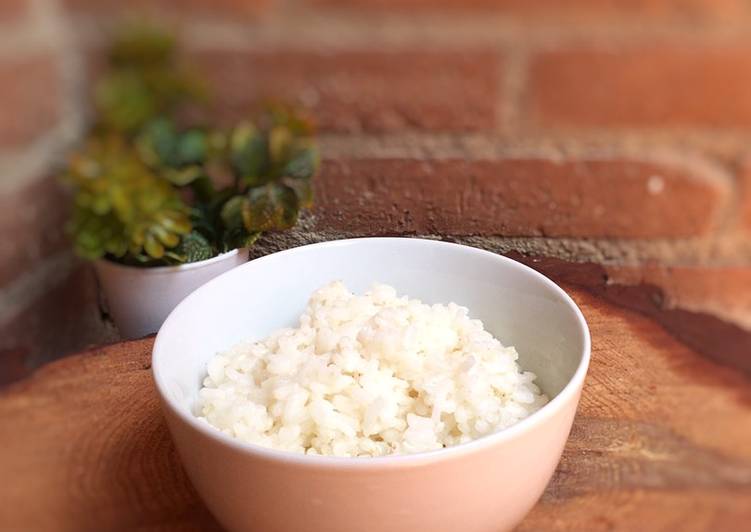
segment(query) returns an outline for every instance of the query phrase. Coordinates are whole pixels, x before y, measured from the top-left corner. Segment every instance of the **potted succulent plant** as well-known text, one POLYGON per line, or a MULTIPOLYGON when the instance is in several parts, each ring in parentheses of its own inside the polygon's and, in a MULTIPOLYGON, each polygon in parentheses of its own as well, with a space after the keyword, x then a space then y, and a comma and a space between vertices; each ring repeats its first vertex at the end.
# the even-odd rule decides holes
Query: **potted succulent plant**
POLYGON ((280 231, 296 225, 299 212, 312 204, 311 180, 317 171, 319 158, 310 124, 285 107, 271 107, 254 122, 242 122, 226 130, 178 121, 185 107, 205 100, 205 93, 194 76, 178 63, 172 37, 148 27, 128 30, 110 49, 107 71, 97 84, 95 96, 96 121, 84 146, 73 154, 63 177, 74 191, 74 207, 69 227, 77 253, 93 262, 113 318, 123 337, 138 337, 156 331, 173 307, 186 295, 211 278, 247 260, 248 248, 263 231, 280 231))

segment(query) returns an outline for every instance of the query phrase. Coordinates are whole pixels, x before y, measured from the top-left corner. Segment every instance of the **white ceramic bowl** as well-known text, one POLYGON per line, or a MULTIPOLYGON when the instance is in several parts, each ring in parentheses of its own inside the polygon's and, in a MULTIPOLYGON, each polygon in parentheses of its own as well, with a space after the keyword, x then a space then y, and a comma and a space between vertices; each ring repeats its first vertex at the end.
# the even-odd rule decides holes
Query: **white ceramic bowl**
POLYGON ((323 243, 288 250, 257 259, 219 276, 191 294, 172 312, 158 333, 153 352, 153 372, 167 422, 188 475, 213 514, 228 530, 262 532, 457 532, 496 532, 512 528, 532 508, 552 476, 571 428, 590 357, 590 337, 584 317, 569 296, 546 277, 517 262, 492 253, 460 245, 427 240, 399 238, 366 238, 323 243), (192 411, 210 356, 248 338, 260 339, 277 328, 294 325, 310 294, 318 287, 338 278, 354 291, 364 291, 375 281, 393 285, 400 293, 432 303, 455 302, 464 306, 505 344, 517 346, 521 366, 538 374, 538 382, 552 400, 532 416, 505 430, 462 445, 427 453, 373 458, 347 458, 306 456, 240 443, 194 417, 192 411))

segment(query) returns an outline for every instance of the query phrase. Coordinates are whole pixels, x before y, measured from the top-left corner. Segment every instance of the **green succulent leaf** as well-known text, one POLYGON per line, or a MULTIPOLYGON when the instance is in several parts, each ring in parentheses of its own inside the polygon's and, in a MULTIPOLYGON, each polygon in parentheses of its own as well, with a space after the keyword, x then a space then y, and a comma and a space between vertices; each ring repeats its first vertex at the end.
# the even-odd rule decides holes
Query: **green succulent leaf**
POLYGON ((216 242, 217 238, 221 231, 217 226, 216 216, 211 210, 208 204, 198 203, 191 211, 190 219, 193 228, 193 232, 197 232, 201 234, 211 242, 216 242))
POLYGON ((97 196, 92 198, 90 205, 92 211, 98 215, 103 215, 109 212, 112 206, 111 199, 106 196, 97 196))
POLYGON ((189 263, 206 260, 214 256, 214 249, 209 242, 201 233, 194 231, 182 237, 180 244, 176 250, 176 254, 184 258, 184 262, 189 263))
POLYGON ((254 123, 244 122, 229 130, 181 128, 175 120, 192 114, 175 114, 183 104, 200 102, 205 94, 203 84, 179 62, 173 37, 147 25, 127 29, 114 43, 109 54, 109 67, 94 90, 97 119, 87 146, 72 157, 64 178, 75 190, 72 220, 68 226, 79 254, 90 259, 104 257, 126 263, 146 266, 201 261, 223 250, 250 246, 262 232, 293 227, 301 209, 311 207, 313 199, 312 179, 319 170, 320 159, 310 122, 287 106, 273 106, 254 123))
POLYGON ((230 197, 223 206, 220 213, 221 219, 225 227, 229 229, 244 228, 243 213, 244 205, 247 201, 246 197, 241 195, 230 197))
POLYGON ((156 215, 156 221, 169 230, 179 234, 185 234, 191 231, 191 225, 189 219, 183 212, 171 211, 167 211, 156 215))
POLYGON ((95 102, 99 117, 99 127, 107 130, 132 134, 155 118, 169 114, 178 106, 188 101, 202 100, 205 92, 203 86, 192 73, 183 68, 177 61, 173 38, 168 34, 148 26, 134 26, 123 33, 114 43, 109 53, 109 71, 98 81, 95 93, 95 102))
POLYGON ((285 159, 290 149, 294 139, 293 134, 287 127, 279 125, 272 128, 269 133, 269 151, 272 162, 277 165, 285 159))
POLYGON ((310 180, 288 178, 284 178, 281 182, 286 186, 293 190, 297 198, 298 204, 300 209, 307 209, 312 207, 314 198, 313 187, 310 180))
POLYGON ((169 121, 165 119, 157 119, 148 123, 141 132, 135 139, 135 145, 142 160, 151 167, 157 167, 163 165, 175 166, 178 162, 177 155, 178 135, 173 124, 169 121))
POLYGON ((228 145, 230 141, 230 135, 223 131, 209 130, 207 133, 206 141, 207 151, 207 159, 211 160, 225 157, 228 145))
POLYGON ((262 134, 252 124, 244 123, 233 129, 230 139, 230 155, 231 165, 235 173, 249 186, 254 186, 263 182, 263 170, 267 163, 267 143, 262 134))
POLYGON ((282 175, 298 179, 311 179, 318 171, 320 162, 318 150, 311 144, 299 147, 288 160, 283 171, 282 175))
POLYGON ((299 211, 299 204, 296 193, 290 188, 282 184, 271 183, 249 190, 247 194, 247 201, 243 203, 242 215, 245 227, 248 232, 279 230, 287 229, 295 225, 299 211))
POLYGON ((165 250, 164 246, 158 239, 155 234, 147 233, 145 239, 143 247, 146 254, 150 257, 154 259, 160 259, 164 256, 165 250))
POLYGON ((96 258, 106 255, 122 259, 127 253, 140 261, 158 260, 164 257, 165 249, 178 245, 180 235, 187 233, 191 228, 188 209, 173 186, 167 181, 159 177, 138 158, 136 151, 131 149, 118 136, 90 141, 85 151, 74 156, 65 179, 76 187, 77 197, 75 214, 70 228, 79 254, 88 258, 96 258))
POLYGON ((251 247, 262 233, 258 232, 249 233, 243 227, 231 229, 225 232, 223 250, 226 252, 235 249, 251 247))
POLYGON ((98 215, 84 207, 76 206, 71 219, 67 226, 68 231, 72 234, 75 248, 79 255, 88 259, 97 259, 103 257, 111 249, 110 253, 116 256, 122 256, 121 250, 127 247, 127 240, 122 223, 111 213, 104 215, 98 215))
POLYGON ((95 99, 101 122, 108 128, 121 131, 130 131, 144 123, 156 114, 160 106, 156 96, 150 89, 142 77, 130 70, 119 72, 114 72, 99 82, 95 90, 95 99))
POLYGON ((176 246, 180 243, 180 236, 177 234, 170 231, 163 226, 156 225, 152 227, 151 231, 164 246, 168 248, 172 248, 176 246))
POLYGON ((127 242, 123 239, 114 236, 109 240, 105 243, 105 249, 107 254, 118 258, 122 257, 127 253, 128 249, 127 242))
POLYGON ((208 142, 207 135, 202 131, 195 129, 191 129, 181 135, 177 144, 177 150, 176 155, 180 165, 186 165, 199 164, 205 162, 208 152, 208 142))
POLYGON ((204 176, 204 171, 202 167, 197 165, 194 165, 179 169, 166 168, 162 170, 162 174, 168 181, 177 186, 185 186, 191 184, 200 178, 204 176))

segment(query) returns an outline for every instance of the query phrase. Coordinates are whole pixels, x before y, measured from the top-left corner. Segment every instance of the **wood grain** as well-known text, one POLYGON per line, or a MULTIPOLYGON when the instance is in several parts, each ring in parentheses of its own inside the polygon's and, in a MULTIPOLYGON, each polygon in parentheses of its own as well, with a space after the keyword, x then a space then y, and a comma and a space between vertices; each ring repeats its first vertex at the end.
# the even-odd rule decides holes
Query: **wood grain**
MULTIPOLYGON (((751 521, 751 380, 747 374, 719 365, 685 347, 648 318, 609 304, 579 288, 567 287, 587 316, 593 335, 593 358, 576 422, 560 466, 540 502, 518 529, 525 531, 679 530, 683 531, 734 530, 751 521)), ((166 531, 217 530, 217 525, 197 497, 182 470, 161 417, 151 379, 149 362, 152 339, 147 339, 99 348, 43 367, 31 377, 0 392, 0 440, 4 452, 0 457, 0 530, 161 530, 166 531)))

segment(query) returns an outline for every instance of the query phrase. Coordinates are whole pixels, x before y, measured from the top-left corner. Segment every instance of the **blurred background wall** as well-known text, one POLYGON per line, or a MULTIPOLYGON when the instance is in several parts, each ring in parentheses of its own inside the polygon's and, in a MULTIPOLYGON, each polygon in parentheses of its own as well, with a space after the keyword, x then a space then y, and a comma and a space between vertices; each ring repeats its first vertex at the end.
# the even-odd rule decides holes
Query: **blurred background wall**
POLYGON ((608 284, 653 283, 662 290, 658 305, 706 313, 743 330, 751 330, 751 46, 751 3, 743 0, 159 0, 1 0, 0 5, 0 361, 5 379, 20 375, 40 363, 90 344, 118 339, 101 307, 96 282, 88 266, 73 258, 63 232, 68 200, 54 178, 66 152, 79 140, 87 122, 89 86, 102 49, 119 21, 143 14, 177 30, 187 53, 211 83, 217 103, 213 112, 218 121, 244 114, 266 96, 283 97, 309 109, 318 120, 324 164, 317 186, 317 207, 297 231, 261 241, 255 253, 307 242, 356 235, 425 235, 452 239, 495 250, 601 264, 608 284))

